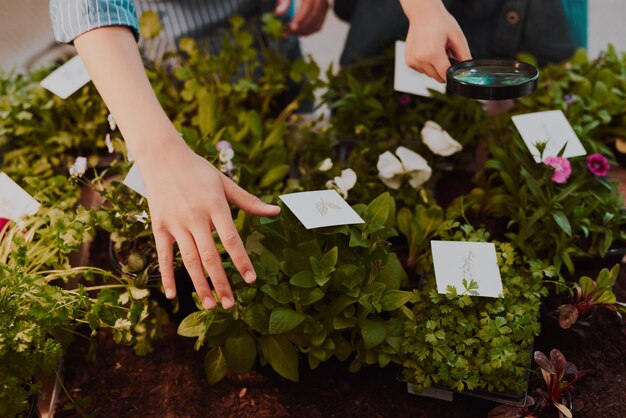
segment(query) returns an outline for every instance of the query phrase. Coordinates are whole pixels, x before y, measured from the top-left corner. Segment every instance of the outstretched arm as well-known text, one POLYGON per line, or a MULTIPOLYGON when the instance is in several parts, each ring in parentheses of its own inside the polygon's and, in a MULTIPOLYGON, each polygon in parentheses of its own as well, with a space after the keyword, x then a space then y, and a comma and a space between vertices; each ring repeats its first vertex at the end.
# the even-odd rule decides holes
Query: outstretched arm
POLYGON ((178 243, 182 258, 205 308, 214 308, 216 303, 203 270, 205 268, 224 308, 231 308, 234 303, 233 295, 211 232, 217 231, 234 264, 247 282, 252 283, 256 278, 253 267, 231 218, 229 202, 255 215, 272 216, 279 214, 279 207, 265 204, 239 187, 209 163, 189 149, 162 109, 148 81, 132 31, 127 27, 110 25, 83 33, 75 39, 74 43, 86 66, 96 87, 113 115, 140 170, 148 192, 148 198, 163 284, 168 298, 173 298, 176 293, 173 270, 173 243, 178 243))
POLYGON ((405 58, 408 66, 441 82, 445 82, 447 69, 450 65, 449 57, 450 53, 459 61, 471 59, 471 54, 465 37, 460 27, 454 18, 446 9, 441 0, 400 0, 403 9, 409 21, 409 29, 406 41, 405 58))

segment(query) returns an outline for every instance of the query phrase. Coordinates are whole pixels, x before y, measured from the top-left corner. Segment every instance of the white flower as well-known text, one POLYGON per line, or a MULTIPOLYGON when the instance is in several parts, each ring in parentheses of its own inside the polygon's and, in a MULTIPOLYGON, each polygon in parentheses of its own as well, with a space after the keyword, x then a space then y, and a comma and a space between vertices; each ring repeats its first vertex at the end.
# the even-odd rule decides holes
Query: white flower
POLYGON ((142 211, 141 213, 135 215, 135 219, 140 222, 144 224, 146 224, 149 216, 147 212, 146 211, 142 211))
POLYGON ((230 162, 234 156, 234 150, 231 148, 225 148, 219 151, 219 160, 223 163, 230 162))
POLYGON ((421 134, 424 142, 433 153, 442 156, 449 156, 461 150, 463 146, 455 140, 434 121, 427 121, 422 129, 421 134))
POLYGON ((87 159, 84 157, 77 157, 73 165, 70 167, 69 172, 71 176, 81 177, 86 171, 87 167, 87 159))
POLYGON ((113 153, 114 151, 114 149, 111 138, 109 133, 107 133, 105 137, 105 142, 109 153, 113 153))
POLYGON ((377 164, 380 179, 387 187, 396 190, 401 186, 403 177, 408 176, 410 186, 417 189, 429 179, 432 173, 432 169, 424 158, 410 149, 401 146, 396 149, 396 155, 400 158, 398 159, 395 155, 388 151, 380 155, 377 164))
POLYGON ((347 199, 348 195, 348 191, 352 189, 355 185, 357 180, 357 175, 352 169, 348 168, 341 171, 341 176, 336 176, 333 180, 329 180, 326 184, 326 188, 333 188, 342 195, 343 199, 347 199))
POLYGON ((327 158, 318 164, 318 165, 317 169, 322 172, 328 171, 328 170, 332 169, 333 165, 334 165, 332 160, 330 159, 332 158, 327 158))
POLYGON ((114 118, 112 114, 110 112, 107 117, 107 120, 109 124, 110 130, 113 131, 116 129, 116 123, 114 118))

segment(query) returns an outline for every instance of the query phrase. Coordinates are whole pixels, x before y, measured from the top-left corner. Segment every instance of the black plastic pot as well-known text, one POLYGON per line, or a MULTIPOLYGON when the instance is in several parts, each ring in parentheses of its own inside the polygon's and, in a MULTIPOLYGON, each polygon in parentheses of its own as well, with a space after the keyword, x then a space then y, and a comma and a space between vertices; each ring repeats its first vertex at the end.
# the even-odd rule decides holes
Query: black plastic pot
POLYGON ((604 257, 571 257, 576 271, 581 270, 597 270, 597 272, 604 268, 610 269, 616 264, 622 263, 622 261, 626 255, 626 244, 620 243, 621 245, 610 248, 606 253, 604 257))
MULTIPOLYGON (((162 291, 152 293, 153 296, 162 307, 166 309, 173 320, 179 322, 187 316, 197 310, 192 294, 195 290, 191 278, 184 267, 177 267, 174 272, 177 291, 177 303, 167 299, 162 291)), ((133 280, 138 280, 139 276, 135 273, 125 272, 116 255, 113 242, 109 240, 109 258, 114 271, 118 274, 133 280)), ((160 285, 161 281, 161 276, 159 272, 150 273, 145 277, 141 278, 141 283, 138 283, 138 287, 144 287, 148 285, 156 287, 160 285)))
MULTIPOLYGON (((449 401, 453 401, 455 395, 468 396, 487 400, 503 404, 520 407, 526 405, 528 396, 527 391, 522 393, 506 392, 496 392, 478 389, 460 392, 444 386, 436 385, 429 388, 420 393, 417 392, 413 384, 407 382, 407 389, 408 393, 426 397, 449 401)), ((533 347, 532 344, 528 351, 529 355, 529 361, 524 378, 527 388, 530 378, 530 369, 532 362, 533 347)), ((399 380, 404 381, 401 375, 399 380)))

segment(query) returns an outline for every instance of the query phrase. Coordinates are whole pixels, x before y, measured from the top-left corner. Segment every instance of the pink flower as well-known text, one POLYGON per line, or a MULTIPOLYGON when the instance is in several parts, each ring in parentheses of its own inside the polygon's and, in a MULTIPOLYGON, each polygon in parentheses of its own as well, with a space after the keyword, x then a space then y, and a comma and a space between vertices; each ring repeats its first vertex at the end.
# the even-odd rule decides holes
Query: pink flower
POLYGON ((9 219, 0 217, 0 232, 2 231, 5 226, 9 221, 9 219))
POLYGON ((404 94, 399 97, 399 103, 403 106, 408 106, 411 102, 411 98, 409 95, 405 94, 404 94))
POLYGON ((544 164, 553 168, 554 169, 554 173, 551 178, 553 182, 560 184, 565 183, 571 174, 571 167, 570 163, 567 158, 561 157, 551 157, 553 156, 544 158, 544 164))
POLYGON ((606 176, 610 167, 607 159, 603 154, 595 153, 597 154, 592 154, 588 156, 586 161, 588 169, 596 176, 606 176))

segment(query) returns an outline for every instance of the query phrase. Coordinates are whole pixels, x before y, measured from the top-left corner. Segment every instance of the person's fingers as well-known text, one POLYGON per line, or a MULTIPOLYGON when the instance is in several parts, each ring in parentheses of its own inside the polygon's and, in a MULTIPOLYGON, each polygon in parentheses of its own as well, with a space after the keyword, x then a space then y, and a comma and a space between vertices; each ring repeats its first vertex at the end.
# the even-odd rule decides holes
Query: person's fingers
POLYGON ((259 216, 277 216, 280 212, 280 208, 279 206, 267 204, 262 201, 256 196, 246 191, 240 187, 232 180, 224 176, 222 179, 226 196, 229 203, 233 204, 251 214, 259 216))
POLYGON ((209 285, 204 273, 201 260, 197 249, 197 245, 192 236, 187 232, 181 232, 174 235, 178 245, 183 262, 191 278, 202 304, 205 309, 213 309, 216 304, 209 285))
POLYGON ((452 32, 449 36, 448 45, 448 49, 452 51, 456 59, 460 61, 471 60, 471 52, 468 45, 467 40, 463 33, 460 29, 452 32))
POLYGON ((275 15, 280 16, 284 15, 289 9, 291 2, 290 0, 277 0, 276 5, 276 7, 274 11, 275 15))
POLYGON ((306 1, 302 1, 292 20, 288 26, 288 30, 295 33, 295 32, 299 33, 301 27, 305 21, 313 4, 311 0, 306 1))
POLYGON ((234 300, 232 291, 222 264, 222 260, 214 242, 212 234, 207 227, 200 225, 195 227, 193 233, 195 242, 196 242, 201 261, 209 275, 209 277, 224 309, 231 309, 234 305, 234 300))
POLYGON ((256 274, 242 241, 232 219, 230 209, 225 201, 221 201, 216 203, 214 211, 212 214, 212 219, 222 244, 229 255, 234 265, 247 283, 253 283, 256 279, 256 274))
POLYGON ((320 30, 325 19, 328 9, 328 4, 326 0, 307 0, 302 2, 300 7, 291 23, 289 24, 288 31, 306 36, 316 32, 320 30))
POLYGON ((155 222, 153 225, 153 230, 162 282, 166 297, 169 299, 173 299, 176 295, 176 288, 174 275, 173 246, 173 238, 169 233, 163 224, 159 224, 155 222))
POLYGON ((432 66, 436 76, 435 79, 443 84, 446 80, 446 75, 447 69, 451 66, 448 56, 444 54, 433 61, 432 66))

